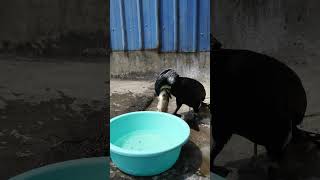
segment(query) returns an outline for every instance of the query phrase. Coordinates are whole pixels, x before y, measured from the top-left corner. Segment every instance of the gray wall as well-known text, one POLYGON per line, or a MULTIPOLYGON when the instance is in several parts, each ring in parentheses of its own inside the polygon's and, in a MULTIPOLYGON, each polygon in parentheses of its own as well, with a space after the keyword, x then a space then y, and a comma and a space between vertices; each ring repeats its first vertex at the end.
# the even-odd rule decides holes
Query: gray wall
POLYGON ((132 52, 115 52, 111 53, 110 62, 110 74, 112 78, 137 79, 154 79, 159 73, 165 69, 170 68, 175 69, 180 76, 185 76, 199 80, 203 82, 210 82, 210 52, 190 53, 161 53, 150 51, 134 51, 132 52))
POLYGON ((253 50, 275 56, 288 63, 300 64, 304 64, 310 61, 316 60, 320 60, 320 1, 318 0, 214 0, 213 11, 213 31, 214 35, 222 43, 224 48, 237 48, 253 50))
POLYGON ((12 49, 23 46, 28 44, 34 48, 35 46, 39 46, 44 49, 45 48, 40 46, 46 46, 51 43, 46 41, 55 42, 57 47, 62 46, 65 48, 69 45, 69 49, 72 46, 80 48, 82 46, 86 46, 90 48, 102 47, 106 45, 106 39, 107 35, 106 31, 107 27, 107 1, 103 0, 100 1, 92 0, 24 0, 8 0, 0 2, 0 50, 8 46, 12 49))

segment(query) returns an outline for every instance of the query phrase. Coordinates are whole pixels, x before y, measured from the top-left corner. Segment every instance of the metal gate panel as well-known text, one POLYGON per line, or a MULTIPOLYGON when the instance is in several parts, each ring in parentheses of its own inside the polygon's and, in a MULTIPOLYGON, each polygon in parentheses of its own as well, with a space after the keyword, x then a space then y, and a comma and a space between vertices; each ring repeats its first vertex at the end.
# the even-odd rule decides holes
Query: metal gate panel
POLYGON ((210 0, 110 0, 110 12, 111 46, 114 51, 150 50, 156 49, 165 52, 187 52, 210 51, 210 0))

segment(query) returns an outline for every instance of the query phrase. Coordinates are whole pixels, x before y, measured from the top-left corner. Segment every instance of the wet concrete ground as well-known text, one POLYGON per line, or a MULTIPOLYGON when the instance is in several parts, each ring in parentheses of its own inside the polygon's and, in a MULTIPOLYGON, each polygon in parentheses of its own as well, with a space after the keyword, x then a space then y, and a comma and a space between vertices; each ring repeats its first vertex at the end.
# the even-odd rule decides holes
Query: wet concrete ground
POLYGON ((67 59, 28 58, 9 56, 0 56, 0 173, 0 179, 5 179, 34 168, 53 163, 67 160, 80 158, 106 155, 108 134, 105 124, 106 106, 105 96, 108 83, 107 75, 108 65, 103 59, 67 59))
MULTIPOLYGON (((183 147, 179 159, 173 167, 167 171, 159 175, 151 177, 134 177, 121 172, 111 161, 110 175, 111 179, 197 179, 210 179, 209 167, 210 163, 209 161, 210 155, 210 131, 209 116, 199 124, 200 131, 196 131, 195 125, 191 124, 191 135, 189 141, 183 147)), ((120 114, 132 111, 143 110, 156 111, 156 108, 158 100, 154 93, 154 81, 137 81, 131 80, 131 81, 112 79, 110 80, 111 87, 111 117, 120 114), (130 108, 130 107, 138 106, 138 108, 130 108)), ((193 118, 193 114, 188 107, 184 105, 179 111, 178 113, 182 114, 184 119, 187 121, 193 118)), ((175 108, 175 99, 170 99, 169 108, 168 112, 172 113, 175 108)), ((209 83, 205 82, 204 85, 206 89, 208 98, 205 101, 210 102, 209 83)))

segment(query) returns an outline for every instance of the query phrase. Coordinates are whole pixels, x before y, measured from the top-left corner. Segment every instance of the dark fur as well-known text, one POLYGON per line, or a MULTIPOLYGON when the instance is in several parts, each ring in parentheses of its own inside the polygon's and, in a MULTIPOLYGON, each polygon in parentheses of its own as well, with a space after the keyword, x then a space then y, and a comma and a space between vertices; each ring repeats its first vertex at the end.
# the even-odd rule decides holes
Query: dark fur
MULTIPOLYGON (((170 83, 175 83, 176 79, 180 76, 172 69, 167 69, 163 71, 157 76, 157 78, 155 84, 155 91, 157 96, 159 96, 161 89, 164 85, 169 85, 169 86, 173 85, 170 83), (174 81, 173 82, 169 82, 169 80, 168 80, 170 77, 173 78, 174 81)), ((171 99, 171 96, 170 97, 171 99)))
POLYGON ((284 151, 282 147, 289 131, 293 128, 293 139, 298 131, 296 126, 302 122, 306 109, 307 103, 306 94, 302 84, 296 73, 287 66, 274 58, 261 54, 245 50, 219 49, 211 51, 211 70, 213 75, 211 84, 212 94, 211 112, 213 113, 213 120, 212 131, 214 144, 211 153, 211 170, 214 170, 213 164, 216 157, 220 152, 233 134, 237 134, 265 147, 270 157, 275 160, 280 160, 284 151))
POLYGON ((177 107, 174 113, 175 114, 177 114, 177 112, 183 104, 188 105, 188 106, 193 108, 195 113, 199 113, 199 107, 204 100, 206 95, 206 93, 204 87, 201 83, 196 80, 190 78, 184 77, 178 77, 176 82, 172 85, 171 90, 171 94, 175 96, 176 98, 176 103, 177 107))

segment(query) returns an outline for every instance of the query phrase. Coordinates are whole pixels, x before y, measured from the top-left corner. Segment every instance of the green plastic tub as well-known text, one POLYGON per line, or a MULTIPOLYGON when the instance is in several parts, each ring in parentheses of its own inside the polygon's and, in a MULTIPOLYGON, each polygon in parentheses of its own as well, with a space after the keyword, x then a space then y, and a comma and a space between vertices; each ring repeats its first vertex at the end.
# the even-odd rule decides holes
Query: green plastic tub
POLYGON ((211 173, 211 175, 210 179, 213 180, 226 180, 226 179, 213 173, 211 173))
POLYGON ((96 157, 94 158, 86 158, 75 160, 66 161, 45 166, 35 169, 26 172, 17 176, 11 178, 8 180, 103 180, 109 180, 109 161, 108 157, 96 157))
POLYGON ((125 173, 137 176, 150 176, 162 173, 172 167, 178 159, 182 146, 186 143, 190 134, 190 129, 185 121, 178 117, 167 113, 150 111, 142 111, 138 112, 134 112, 125 114, 112 118, 110 122, 110 154, 111 159, 116 166, 125 173))

